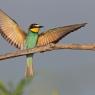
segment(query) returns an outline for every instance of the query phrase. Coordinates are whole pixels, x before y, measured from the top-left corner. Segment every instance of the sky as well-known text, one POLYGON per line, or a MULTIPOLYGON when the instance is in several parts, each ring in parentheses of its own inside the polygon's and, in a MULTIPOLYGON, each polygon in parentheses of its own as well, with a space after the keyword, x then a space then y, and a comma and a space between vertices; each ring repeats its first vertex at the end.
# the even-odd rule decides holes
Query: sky
MULTIPOLYGON (((95 52, 93 51, 89 51, 83 50, 85 51, 77 50, 57 50, 59 51, 55 51, 43 53, 39 53, 35 54, 33 62, 34 62, 34 67, 36 74, 33 80, 31 85, 27 89, 25 93, 25 94, 30 92, 27 91, 29 91, 34 95, 52 95, 51 93, 54 91, 59 91, 57 92, 61 95, 95 95, 95 52)), ((45 26, 41 31, 42 32, 50 28, 72 24, 74 24, 86 22, 88 23, 85 27, 75 32, 70 34, 66 37, 62 39, 59 43, 94 43, 95 39, 95 28, 95 20, 94 22, 95 15, 94 11, 95 7, 95 0, 38 0, 0 0, 0 8, 4 11, 12 18, 27 32, 28 26, 32 23, 38 23, 45 26)), ((25 67, 26 58, 27 57, 24 56, 16 58, 0 61, 0 80, 4 81, 6 84, 10 81, 17 83, 24 77, 24 73, 25 67)), ((0 54, 2 54, 16 50, 17 49, 10 45, 0 36, 0 54)))

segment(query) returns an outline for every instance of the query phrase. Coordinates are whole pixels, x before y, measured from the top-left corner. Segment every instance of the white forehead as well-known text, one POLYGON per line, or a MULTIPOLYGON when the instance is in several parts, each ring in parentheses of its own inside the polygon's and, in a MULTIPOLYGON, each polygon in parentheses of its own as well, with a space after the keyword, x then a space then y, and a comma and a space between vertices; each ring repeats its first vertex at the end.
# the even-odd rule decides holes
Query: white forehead
POLYGON ((39 26, 39 24, 35 24, 35 26, 39 26))

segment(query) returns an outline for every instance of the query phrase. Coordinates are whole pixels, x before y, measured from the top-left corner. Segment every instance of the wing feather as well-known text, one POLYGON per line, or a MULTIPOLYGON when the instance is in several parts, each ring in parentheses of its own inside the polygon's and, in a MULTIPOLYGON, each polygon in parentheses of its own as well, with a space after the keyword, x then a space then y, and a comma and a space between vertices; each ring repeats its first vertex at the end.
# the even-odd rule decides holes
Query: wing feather
POLYGON ((0 11, 0 32, 3 37, 12 45, 20 49, 22 49, 24 46, 23 47, 26 35, 25 31, 24 33, 23 31, 16 22, 12 19, 5 13, 1 10, 0 11))
POLYGON ((76 30, 80 29, 80 28, 85 26, 87 23, 81 23, 83 24, 78 24, 70 25, 62 27, 59 27, 47 30, 47 31, 40 34, 39 33, 38 43, 37 41, 37 46, 41 46, 46 45, 50 43, 57 43, 60 39, 64 37, 68 34, 75 31, 76 30))

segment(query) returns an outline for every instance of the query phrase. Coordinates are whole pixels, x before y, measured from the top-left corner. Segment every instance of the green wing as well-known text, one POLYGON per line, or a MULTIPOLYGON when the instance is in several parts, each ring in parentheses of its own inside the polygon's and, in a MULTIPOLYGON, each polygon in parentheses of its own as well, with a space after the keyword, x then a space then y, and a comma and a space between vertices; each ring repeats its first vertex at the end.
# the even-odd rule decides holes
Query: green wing
POLYGON ((78 24, 70 25, 62 27, 59 27, 52 29, 47 30, 47 31, 40 34, 38 39, 37 46, 41 46, 46 45, 50 43, 57 43, 57 42, 68 34, 75 31, 76 30, 80 29, 80 28, 85 26, 87 23, 81 23, 83 24, 78 24))

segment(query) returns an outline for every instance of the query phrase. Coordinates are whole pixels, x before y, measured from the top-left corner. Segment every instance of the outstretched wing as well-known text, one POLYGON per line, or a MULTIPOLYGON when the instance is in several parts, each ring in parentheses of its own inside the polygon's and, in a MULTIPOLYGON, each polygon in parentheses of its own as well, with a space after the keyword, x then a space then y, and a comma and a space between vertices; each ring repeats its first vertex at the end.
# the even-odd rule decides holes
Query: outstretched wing
POLYGON ((18 48, 21 49, 23 48, 24 42, 26 36, 25 32, 22 31, 17 23, 12 19, 5 13, 1 10, 0 11, 0 32, 3 37, 12 45, 13 45, 18 48))
POLYGON ((46 45, 50 43, 57 43, 60 39, 64 37, 68 34, 76 30, 80 29, 80 28, 85 26, 87 23, 83 23, 81 24, 76 24, 62 27, 58 27, 53 29, 49 29, 49 30, 45 32, 40 34, 38 39, 37 46, 41 46, 46 45))

